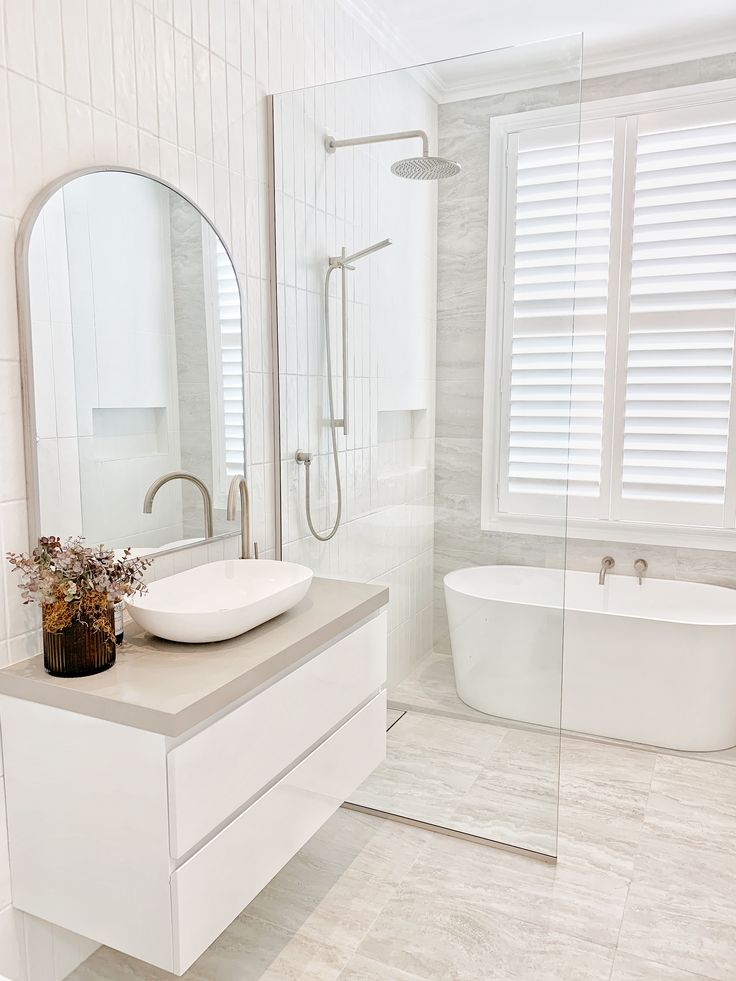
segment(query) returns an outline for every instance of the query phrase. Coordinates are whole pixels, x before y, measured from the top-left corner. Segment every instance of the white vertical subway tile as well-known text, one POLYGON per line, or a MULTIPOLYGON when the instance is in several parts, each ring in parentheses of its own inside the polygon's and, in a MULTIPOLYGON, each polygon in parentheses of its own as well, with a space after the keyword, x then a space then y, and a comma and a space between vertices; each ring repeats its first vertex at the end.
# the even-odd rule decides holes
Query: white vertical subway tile
POLYGON ((241 43, 240 0, 225 0, 225 57, 228 64, 238 69, 241 65, 241 43))
POLYGON ((160 177, 175 187, 179 187, 179 163, 178 150, 175 144, 161 140, 159 149, 160 153, 160 177))
POLYGON ((208 0, 209 16, 209 45, 212 53, 224 60, 226 56, 226 23, 225 0, 208 0))
POLYGON ((174 38, 177 132, 179 146, 186 150, 194 151, 195 147, 195 139, 192 48, 192 43, 190 37, 176 30, 174 38))
POLYGON ((156 47, 155 56, 158 110, 158 133, 161 139, 175 143, 177 138, 177 107, 176 102, 174 56, 174 32, 172 26, 165 20, 157 18, 155 22, 155 39, 156 47))
POLYGON ((200 44, 194 42, 193 48, 194 106, 195 140, 195 148, 198 156, 212 159, 212 110, 210 64, 210 57, 208 49, 200 44))
POLYGON ((154 23, 154 19, 152 13, 139 4, 134 4, 134 27, 138 127, 153 133, 158 133, 158 125, 154 23))
MULTIPOLYGON (((173 24, 174 10, 174 4, 175 0, 155 0, 154 5, 155 16, 170 24, 173 24)), ((177 4, 180 0, 176 0, 177 4)))
POLYGON ((86 4, 86 0, 61 0, 63 23, 63 42, 66 92, 71 98, 90 103, 90 75, 86 4))
POLYGON ((139 134, 139 165, 141 170, 148 174, 159 177, 160 171, 159 139, 152 134, 145 131, 141 130, 139 134))
POLYGON ((226 74, 226 66, 224 60, 212 54, 210 61, 211 85, 211 107, 213 150, 213 159, 215 163, 225 166, 228 164, 228 123, 227 112, 228 108, 226 74))
POLYGON ((8 76, 9 114, 12 137, 11 142, 13 154, 14 190, 13 208, 15 214, 19 215, 23 213, 42 183, 42 154, 38 97, 38 87, 29 79, 11 72, 8 76))
POLYGON ((174 25, 177 30, 182 32, 191 38, 192 34, 192 17, 191 0, 172 0, 174 25))
POLYGON ((127 167, 136 168, 139 166, 138 132, 134 126, 119 120, 117 126, 117 162, 127 167))
POLYGON ((209 47, 209 19, 208 0, 191 0, 191 9, 192 37, 194 41, 205 47, 209 47))
POLYGON ((15 221, 9 218, 0 217, 0 360, 17 361, 19 351, 16 310, 15 271, 15 257, 14 253, 16 230, 15 221))
POLYGON ((133 124, 137 123, 136 79, 134 53, 134 43, 133 7, 130 0, 111 0, 114 77, 116 114, 119 120, 124 123, 133 124))
POLYGON ((61 11, 60 0, 33 0, 34 6, 35 39, 38 81, 59 91, 65 90, 61 11))
POLYGON ((7 67, 14 71, 31 78, 35 77, 36 63, 34 44, 34 29, 33 4, 27 0, 11 0, 11 2, 6 2, 0 12, 4 12, 4 23, 0 25, 4 30, 4 41, 5 59, 7 67))
POLYGON ((11 135, 11 127, 8 86, 7 81, 8 73, 4 68, 0 68, 0 214, 10 216, 15 214, 14 203, 14 168, 11 135))
POLYGON ((87 9, 87 21, 90 67, 90 77, 92 102, 95 108, 110 113, 115 113, 115 89, 113 73, 113 54, 112 25, 110 4, 112 0, 88 0, 87 9))
POLYGON ((93 110, 93 135, 94 157, 95 163, 99 165, 115 161, 117 157, 117 134, 115 117, 99 110, 93 110))
POLYGON ((79 169, 90 166, 94 163, 94 139, 93 132, 92 111, 90 106, 67 98, 67 121, 69 148, 69 164, 71 169, 79 169))
POLYGON ((63 93, 41 86, 38 91, 42 145, 43 175, 44 183, 48 183, 62 173, 70 169, 66 106, 66 98, 63 93))

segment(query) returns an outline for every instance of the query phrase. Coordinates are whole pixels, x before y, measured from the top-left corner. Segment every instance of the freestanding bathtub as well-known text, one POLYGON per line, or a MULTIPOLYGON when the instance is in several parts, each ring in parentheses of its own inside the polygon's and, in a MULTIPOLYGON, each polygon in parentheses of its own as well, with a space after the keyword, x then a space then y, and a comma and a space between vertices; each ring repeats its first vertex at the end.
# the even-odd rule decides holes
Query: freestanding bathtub
POLYGON ((559 726, 561 716, 564 729, 685 751, 714 751, 736 746, 736 590, 682 581, 647 579, 640 585, 635 577, 609 574, 603 587, 595 574, 518 566, 486 566, 461 569, 446 575, 444 583, 458 696, 468 705, 489 715, 546 726, 559 726))

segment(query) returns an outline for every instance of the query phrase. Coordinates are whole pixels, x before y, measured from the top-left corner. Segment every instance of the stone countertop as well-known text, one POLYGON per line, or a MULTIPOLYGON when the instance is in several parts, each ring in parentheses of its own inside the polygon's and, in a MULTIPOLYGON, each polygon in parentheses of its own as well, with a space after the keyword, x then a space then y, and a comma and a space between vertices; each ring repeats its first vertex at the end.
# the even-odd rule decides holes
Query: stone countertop
POLYGON ((224 642, 205 644, 182 644, 156 639, 132 623, 126 624, 126 639, 112 668, 95 676, 67 679, 52 677, 44 671, 42 653, 0 669, 0 694, 27 700, 172 737, 180 735, 234 703, 265 688, 387 604, 388 588, 348 581, 315 578, 305 598, 289 611, 240 636, 224 642))

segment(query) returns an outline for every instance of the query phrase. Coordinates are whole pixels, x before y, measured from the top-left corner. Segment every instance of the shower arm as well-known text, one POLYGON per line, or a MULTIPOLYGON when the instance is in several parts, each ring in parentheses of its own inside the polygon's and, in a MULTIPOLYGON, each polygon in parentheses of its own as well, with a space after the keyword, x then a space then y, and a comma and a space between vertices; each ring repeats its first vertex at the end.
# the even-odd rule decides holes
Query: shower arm
POLYGON ((429 157, 429 140, 426 132, 422 130, 411 130, 375 135, 376 136, 360 137, 340 140, 330 139, 326 140, 326 147, 328 152, 333 153, 339 148, 395 141, 417 138, 422 140, 422 156, 429 157))

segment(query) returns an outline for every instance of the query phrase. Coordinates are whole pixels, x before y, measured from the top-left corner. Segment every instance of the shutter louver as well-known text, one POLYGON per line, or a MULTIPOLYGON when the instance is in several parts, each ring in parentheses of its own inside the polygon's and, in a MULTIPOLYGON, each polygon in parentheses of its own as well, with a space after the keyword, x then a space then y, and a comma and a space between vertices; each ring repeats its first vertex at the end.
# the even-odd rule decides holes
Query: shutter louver
POLYGON ((703 112, 657 113, 639 117, 636 149, 626 376, 621 470, 621 517, 721 525, 726 495, 736 304, 736 107, 731 104, 731 118, 726 114, 721 122, 703 124, 703 112))
POLYGON ((578 142, 577 127, 555 127, 520 135, 515 157, 515 193, 510 200, 514 209, 509 261, 512 267, 510 370, 507 376, 506 416, 508 420, 507 471, 502 495, 507 511, 545 511, 544 496, 598 497, 600 493, 614 147, 612 123, 578 142), (525 495, 526 504, 512 501, 515 494, 525 495), (541 495, 533 505, 528 495, 541 495))
POLYGON ((236 274, 225 249, 218 238, 215 243, 215 270, 216 306, 219 324, 219 350, 223 405, 224 437, 224 461, 227 480, 235 475, 244 473, 244 394, 240 297, 236 274))

